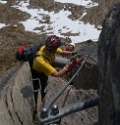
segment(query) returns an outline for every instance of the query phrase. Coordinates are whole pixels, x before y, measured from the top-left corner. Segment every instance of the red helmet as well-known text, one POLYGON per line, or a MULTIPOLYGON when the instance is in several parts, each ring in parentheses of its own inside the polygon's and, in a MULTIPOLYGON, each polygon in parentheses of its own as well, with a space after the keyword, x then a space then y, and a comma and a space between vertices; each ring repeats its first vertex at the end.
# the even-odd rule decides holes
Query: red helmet
POLYGON ((59 37, 55 35, 52 35, 48 37, 45 42, 45 45, 48 50, 54 50, 61 46, 62 44, 62 43, 59 37))

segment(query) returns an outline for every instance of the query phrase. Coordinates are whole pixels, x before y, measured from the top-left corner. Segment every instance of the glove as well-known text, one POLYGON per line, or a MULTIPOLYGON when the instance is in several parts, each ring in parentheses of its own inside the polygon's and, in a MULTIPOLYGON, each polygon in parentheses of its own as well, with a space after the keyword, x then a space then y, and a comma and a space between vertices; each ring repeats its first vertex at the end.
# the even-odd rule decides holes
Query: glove
POLYGON ((73 69, 74 65, 71 61, 67 64, 67 69, 65 66, 64 68, 66 71, 67 74, 69 72, 73 69))
POLYGON ((78 53, 76 51, 72 51, 72 55, 74 56, 78 53))
POLYGON ((68 64, 69 66, 66 72, 67 73, 69 73, 73 68, 73 64, 71 63, 68 64))
POLYGON ((76 55, 75 57, 71 58, 71 59, 68 65, 69 65, 68 69, 67 69, 66 73, 70 72, 73 68, 79 65, 80 65, 83 60, 80 56, 81 55, 76 55))
POLYGON ((83 60, 83 58, 79 55, 77 55, 75 56, 76 60, 76 65, 81 65, 81 64, 83 60))
POLYGON ((80 55, 77 55, 73 57, 70 61, 72 64, 74 68, 75 66, 80 65, 83 60, 80 55))

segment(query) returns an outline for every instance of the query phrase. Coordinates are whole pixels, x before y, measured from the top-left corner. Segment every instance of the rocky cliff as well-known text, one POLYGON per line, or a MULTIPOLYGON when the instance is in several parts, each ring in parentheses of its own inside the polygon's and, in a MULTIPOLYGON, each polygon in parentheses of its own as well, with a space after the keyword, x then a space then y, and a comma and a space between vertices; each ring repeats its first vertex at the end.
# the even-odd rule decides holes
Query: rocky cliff
POLYGON ((103 28, 99 39, 98 46, 98 57, 99 75, 99 83, 98 81, 99 87, 99 95, 101 98, 99 108, 99 121, 100 125, 119 125, 120 123, 120 3, 114 6, 113 7, 106 16, 105 20, 103 24, 103 28))
POLYGON ((29 65, 28 63, 24 63, 22 64, 21 64, 17 67, 11 70, 8 74, 7 79, 4 79, 0 85, 1 89, 0 98, 0 125, 33 125, 33 112, 35 109, 35 105, 34 101, 33 94, 32 92, 28 94, 30 91, 28 88, 32 85, 31 76, 29 65))

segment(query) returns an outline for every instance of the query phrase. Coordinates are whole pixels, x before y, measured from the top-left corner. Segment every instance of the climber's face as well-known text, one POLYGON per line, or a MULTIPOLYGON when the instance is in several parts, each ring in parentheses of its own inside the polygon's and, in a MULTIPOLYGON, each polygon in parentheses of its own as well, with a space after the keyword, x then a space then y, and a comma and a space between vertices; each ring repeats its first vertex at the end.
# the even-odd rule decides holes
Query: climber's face
POLYGON ((69 46, 69 51, 73 51, 74 50, 74 46, 70 45, 69 46))

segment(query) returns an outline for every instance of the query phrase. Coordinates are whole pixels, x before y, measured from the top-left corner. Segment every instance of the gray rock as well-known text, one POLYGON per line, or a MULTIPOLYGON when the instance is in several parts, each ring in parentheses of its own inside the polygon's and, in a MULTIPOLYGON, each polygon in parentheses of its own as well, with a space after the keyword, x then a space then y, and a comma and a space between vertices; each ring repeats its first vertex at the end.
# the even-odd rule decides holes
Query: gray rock
POLYGON ((100 125, 120 125, 120 36, 119 38, 120 30, 120 3, 114 6, 113 7, 106 16, 105 20, 104 20, 102 32, 101 32, 98 44, 98 54, 99 78, 99 83, 98 81, 99 87, 99 96, 101 97, 99 109, 99 121, 100 125))
MULTIPOLYGON (((80 53, 81 59, 82 57, 85 61, 85 64, 81 69, 75 78, 74 77, 73 83, 76 89, 81 89, 81 88, 86 90, 91 89, 97 89, 97 84, 98 72, 98 68, 97 49, 98 49, 97 46, 97 42, 94 42, 90 40, 86 41, 77 45, 76 51, 77 51, 79 55, 80 53)), ((73 76, 74 74, 78 69, 80 67, 76 67, 76 69, 74 71, 73 76)))
MULTIPOLYGON (((33 112, 35 108, 35 105, 33 95, 28 87, 25 92, 23 94, 21 90, 27 86, 31 86, 32 84, 30 71, 29 64, 27 63, 25 63, 18 66, 17 70, 15 69, 13 74, 13 71, 8 73, 12 73, 12 74, 8 81, 4 81, 7 82, 5 86, 3 87, 1 91, 0 106, 0 125, 33 125, 33 112), (29 96, 28 96, 27 92, 28 93, 29 91, 29 96)), ((3 81, 1 84, 2 84, 5 82, 3 81)))
MULTIPOLYGON (((71 85, 69 85, 65 91, 63 93, 56 101, 55 103, 58 107, 59 108, 67 106, 76 102, 79 100, 80 102, 91 99, 97 97, 97 92, 96 90, 88 89, 90 90, 85 90, 81 89, 77 90, 71 85)), ((81 111, 79 111, 75 113, 73 113, 68 116, 62 118, 61 121, 61 125, 80 125, 78 124, 85 125, 92 125, 98 121, 98 115, 97 115, 98 113, 97 106, 81 111)), ((61 78, 49 77, 49 80, 48 85, 46 89, 47 94, 46 95, 44 101, 44 106, 48 104, 53 97, 65 86, 66 82, 62 79, 61 78)))

